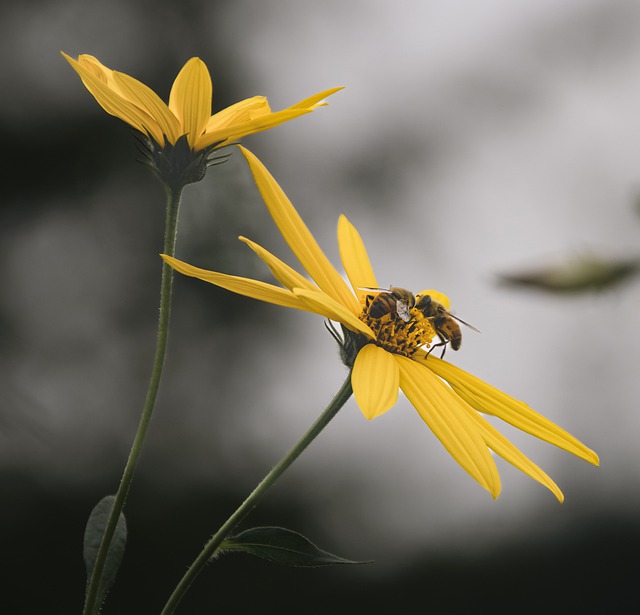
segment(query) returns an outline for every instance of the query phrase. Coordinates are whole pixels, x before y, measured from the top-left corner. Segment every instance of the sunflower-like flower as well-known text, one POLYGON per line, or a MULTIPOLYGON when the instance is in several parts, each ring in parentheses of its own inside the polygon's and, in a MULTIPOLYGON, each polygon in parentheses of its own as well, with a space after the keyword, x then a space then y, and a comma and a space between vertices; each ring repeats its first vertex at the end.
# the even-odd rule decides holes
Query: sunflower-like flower
POLYGON ((190 183, 203 178, 212 151, 228 144, 233 140, 271 128, 312 111, 318 107, 326 105, 323 99, 343 88, 333 88, 314 95, 282 111, 272 112, 265 96, 255 96, 236 103, 212 115, 212 81, 206 65, 197 57, 191 58, 183 67, 172 85, 168 105, 150 88, 129 75, 109 69, 93 56, 84 53, 76 60, 62 52, 65 58, 79 75, 87 89, 106 112, 124 121, 144 136, 150 165, 164 179, 176 183, 190 183), (183 170, 189 166, 189 173, 183 170))
POLYGON ((378 286, 366 249, 356 228, 342 214, 338 223, 338 241, 341 259, 351 288, 326 257, 309 230, 278 184, 256 157, 241 147, 268 209, 280 231, 312 280, 307 278, 252 241, 240 237, 267 265, 284 288, 259 281, 201 269, 166 255, 162 258, 177 271, 240 294, 274 304, 315 313, 342 325, 345 336, 344 344, 353 350, 351 381, 357 403, 367 420, 379 416, 395 405, 400 389, 453 458, 496 499, 502 484, 491 451, 550 489, 561 502, 564 496, 553 480, 503 436, 483 415, 492 415, 536 437, 597 465, 598 456, 574 437, 524 404, 450 363, 427 352, 437 334, 433 318, 420 299, 425 297, 449 307, 448 297, 434 290, 425 290, 417 295, 417 301, 402 318, 392 310, 387 315, 371 314, 371 289, 378 286))

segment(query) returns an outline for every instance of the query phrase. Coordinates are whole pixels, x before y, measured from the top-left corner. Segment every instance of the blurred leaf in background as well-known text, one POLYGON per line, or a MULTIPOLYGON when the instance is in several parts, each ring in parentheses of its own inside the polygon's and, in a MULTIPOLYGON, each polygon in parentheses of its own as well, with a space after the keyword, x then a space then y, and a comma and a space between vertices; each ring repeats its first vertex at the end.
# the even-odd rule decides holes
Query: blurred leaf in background
POLYGON ((556 294, 576 294, 590 291, 603 292, 630 281, 640 273, 640 257, 617 258, 592 254, 584 255, 561 263, 518 273, 502 274, 498 278, 502 285, 514 287, 523 287, 556 294))

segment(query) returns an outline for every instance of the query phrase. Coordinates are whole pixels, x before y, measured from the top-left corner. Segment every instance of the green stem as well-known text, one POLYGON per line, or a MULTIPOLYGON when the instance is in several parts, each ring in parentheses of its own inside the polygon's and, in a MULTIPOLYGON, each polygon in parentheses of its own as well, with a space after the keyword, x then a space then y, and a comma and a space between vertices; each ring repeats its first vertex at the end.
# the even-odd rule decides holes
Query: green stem
POLYGON ((329 423, 350 397, 352 392, 350 373, 339 391, 317 420, 298 442, 265 477, 248 497, 211 538, 202 551, 186 572, 166 604, 161 615, 172 615, 186 592, 207 563, 214 555, 224 540, 242 519, 257 503, 264 494, 289 467, 329 423))
MULTIPOLYGON (((83 614, 92 615, 98 612, 100 605, 96 604, 100 582, 106 559, 120 515, 123 509, 133 478, 138 459, 142 449, 153 411, 161 378, 166 351, 169 325, 173 274, 171 267, 163 262, 161 285, 160 306, 156 350, 149 387, 137 430, 105 530, 87 589, 83 614)), ((175 250, 178 216, 181 199, 182 189, 173 191, 167 188, 167 198, 164 246, 164 253, 173 257, 175 250)))

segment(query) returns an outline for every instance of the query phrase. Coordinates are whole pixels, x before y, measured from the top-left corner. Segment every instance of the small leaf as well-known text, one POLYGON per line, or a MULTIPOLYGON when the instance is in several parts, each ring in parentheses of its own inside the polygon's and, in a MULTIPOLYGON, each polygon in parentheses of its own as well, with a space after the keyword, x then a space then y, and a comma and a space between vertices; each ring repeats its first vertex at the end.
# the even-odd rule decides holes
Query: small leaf
POLYGON ((348 560, 329 553, 320 549, 299 533, 281 527, 260 527, 247 530, 237 535, 225 539, 219 548, 219 552, 230 551, 236 551, 245 552, 268 560, 276 564, 303 567, 314 567, 341 564, 354 564, 371 563, 348 560))
MULTIPOLYGON (((95 506, 90 515, 85 529, 83 554, 87 573, 87 581, 91 577, 102 539, 115 498, 112 494, 105 497, 95 506)), ((126 522, 124 516, 121 512, 116 528, 106 559, 98 592, 97 604, 101 604, 107 592, 113 583, 123 557, 126 543, 127 533, 126 522)))
POLYGON ((500 280, 504 285, 526 287, 551 293, 562 294, 580 293, 591 291, 605 291, 617 285, 624 283, 640 273, 640 259, 635 257, 618 259, 598 256, 586 255, 561 264, 527 272, 500 275, 500 280))

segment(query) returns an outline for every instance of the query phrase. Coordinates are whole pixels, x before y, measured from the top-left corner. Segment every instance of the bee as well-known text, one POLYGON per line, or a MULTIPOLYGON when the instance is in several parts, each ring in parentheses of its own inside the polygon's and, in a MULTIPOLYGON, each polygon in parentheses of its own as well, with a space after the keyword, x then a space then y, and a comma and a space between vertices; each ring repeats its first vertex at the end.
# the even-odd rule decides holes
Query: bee
POLYGON ((459 323, 461 323, 478 333, 480 331, 468 323, 450 313, 441 303, 435 300, 428 294, 419 297, 416 306, 423 314, 427 318, 431 321, 435 331, 441 341, 430 348, 427 355, 437 347, 443 347, 441 358, 445 353, 447 344, 450 344, 452 349, 456 351, 461 347, 462 337, 462 332, 459 323))
POLYGON ((405 289, 397 287, 391 287, 387 289, 363 287, 360 289, 379 293, 374 296, 367 296, 367 304, 369 316, 376 319, 380 319, 387 314, 392 314, 396 315, 404 321, 409 323, 410 317, 410 309, 416 305, 416 299, 412 292, 405 289))

